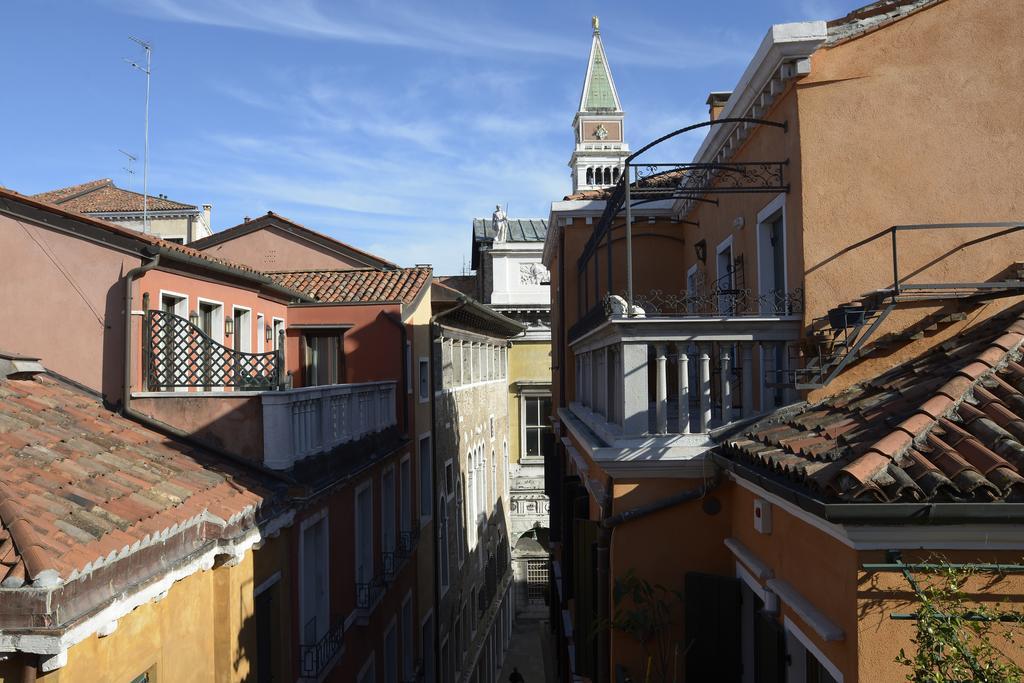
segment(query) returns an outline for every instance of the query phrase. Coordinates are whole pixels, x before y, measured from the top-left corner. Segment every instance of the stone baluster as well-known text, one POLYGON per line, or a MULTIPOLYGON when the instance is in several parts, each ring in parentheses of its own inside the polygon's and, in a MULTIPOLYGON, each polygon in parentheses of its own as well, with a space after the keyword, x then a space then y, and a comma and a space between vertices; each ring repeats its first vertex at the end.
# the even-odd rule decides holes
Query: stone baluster
POLYGON ((722 424, 731 423, 732 417, 731 384, 730 380, 731 370, 731 360, 730 355, 726 347, 723 344, 720 348, 720 359, 721 404, 722 424))
POLYGON ((700 397, 701 414, 700 419, 700 433, 706 433, 711 419, 711 392, 710 359, 706 347, 700 347, 699 369, 700 397))
POLYGON ((617 392, 620 397, 623 434, 628 435, 639 435, 647 433, 649 427, 648 420, 648 373, 647 369, 648 355, 646 343, 624 343, 621 347, 621 392, 617 392))
POLYGON ((749 343, 745 343, 741 345, 742 361, 742 414, 745 419, 753 414, 753 371, 752 354, 753 344, 749 343))
POLYGON ((689 408, 689 387, 688 358, 687 350, 684 344, 680 343, 677 346, 678 362, 677 360, 678 383, 678 397, 677 395, 678 405, 679 434, 689 434, 689 428, 690 419, 689 408))
POLYGON ((667 434, 667 369, 666 344, 659 344, 655 346, 656 356, 656 392, 655 397, 656 431, 659 434, 667 434))

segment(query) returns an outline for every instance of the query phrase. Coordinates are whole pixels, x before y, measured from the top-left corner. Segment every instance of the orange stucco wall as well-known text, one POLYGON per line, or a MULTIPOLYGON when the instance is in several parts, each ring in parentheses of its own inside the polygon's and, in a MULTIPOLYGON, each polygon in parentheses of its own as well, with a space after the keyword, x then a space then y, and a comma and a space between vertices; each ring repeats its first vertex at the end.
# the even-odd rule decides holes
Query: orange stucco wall
MULTIPOLYGON (((981 4, 963 0, 950 0, 933 5, 889 26, 814 54, 811 73, 798 87, 808 318, 874 289, 892 285, 890 242, 881 232, 893 225, 944 222, 1021 220, 1024 216, 1024 157, 1019 135, 1024 94, 1019 85, 1024 68, 1019 46, 1024 39, 1024 6, 1016 0, 997 0, 981 4)), ((1024 235, 1020 232, 966 246, 965 242, 994 233, 932 231, 899 235, 900 272, 913 275, 912 282, 952 282, 990 279, 1024 256, 1024 235)), ((916 354, 943 337, 942 331, 848 373, 846 384, 916 354)), ((895 317, 889 329, 905 325, 929 311, 921 308, 895 317)))
POLYGON ((51 673, 41 674, 37 680, 49 683, 92 681, 99 683, 118 683, 131 680, 145 672, 150 672, 153 681, 205 682, 209 681, 228 682, 249 680, 253 672, 256 632, 253 616, 253 552, 248 552, 237 566, 221 566, 209 571, 199 571, 174 584, 162 600, 143 604, 119 620, 116 631, 103 638, 93 635, 69 649, 67 665, 51 673))
POLYGON ((261 271, 302 270, 311 269, 342 269, 367 268, 367 264, 338 252, 327 249, 313 242, 273 227, 267 227, 242 235, 230 240, 213 246, 205 250, 209 254, 247 265, 261 271))

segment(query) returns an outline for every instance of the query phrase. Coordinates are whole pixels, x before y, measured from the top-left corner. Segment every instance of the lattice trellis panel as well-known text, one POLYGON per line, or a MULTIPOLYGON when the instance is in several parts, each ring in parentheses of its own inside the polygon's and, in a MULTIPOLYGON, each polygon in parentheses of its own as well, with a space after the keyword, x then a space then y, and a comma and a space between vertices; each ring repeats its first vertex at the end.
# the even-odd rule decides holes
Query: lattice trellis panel
POLYGON ((278 353, 274 351, 262 353, 240 352, 226 346, 209 337, 185 318, 159 310, 149 310, 146 315, 146 334, 148 341, 148 357, 146 363, 147 384, 150 389, 197 387, 229 387, 246 390, 273 389, 278 383, 278 353))

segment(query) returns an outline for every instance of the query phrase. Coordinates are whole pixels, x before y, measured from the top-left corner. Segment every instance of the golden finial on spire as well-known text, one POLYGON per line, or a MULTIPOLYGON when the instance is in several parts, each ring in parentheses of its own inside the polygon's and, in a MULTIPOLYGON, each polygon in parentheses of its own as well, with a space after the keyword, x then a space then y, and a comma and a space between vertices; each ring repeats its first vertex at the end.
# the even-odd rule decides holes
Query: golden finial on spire
POLYGON ((593 31, 595 35, 599 34, 599 17, 595 15, 592 17, 592 21, 593 31))

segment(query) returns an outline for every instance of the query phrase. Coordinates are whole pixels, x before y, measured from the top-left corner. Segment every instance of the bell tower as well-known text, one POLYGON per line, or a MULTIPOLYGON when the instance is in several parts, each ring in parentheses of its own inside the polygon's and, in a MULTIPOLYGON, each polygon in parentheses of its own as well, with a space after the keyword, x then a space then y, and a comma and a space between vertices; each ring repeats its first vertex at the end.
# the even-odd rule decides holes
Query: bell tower
POLYGON ((624 141, 623 121, 624 115, 601 40, 598 16, 592 19, 593 37, 587 70, 578 110, 573 120, 575 135, 575 149, 569 162, 573 177, 573 192, 603 188, 618 182, 626 158, 629 154, 629 147, 624 141))

